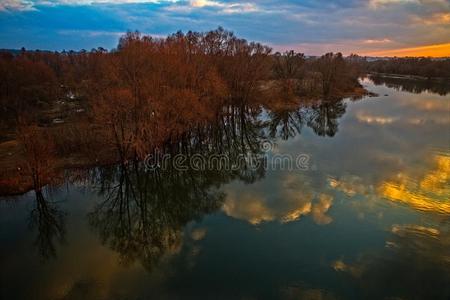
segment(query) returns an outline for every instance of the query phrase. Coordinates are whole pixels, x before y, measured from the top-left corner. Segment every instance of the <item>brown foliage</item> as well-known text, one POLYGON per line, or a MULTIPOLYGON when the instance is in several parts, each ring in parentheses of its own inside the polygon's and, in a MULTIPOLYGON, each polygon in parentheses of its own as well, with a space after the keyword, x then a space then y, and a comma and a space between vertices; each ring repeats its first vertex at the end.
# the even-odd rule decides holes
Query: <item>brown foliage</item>
POLYGON ((43 130, 35 125, 21 125, 18 130, 17 136, 23 148, 23 159, 24 157, 22 174, 31 177, 33 184, 35 190, 39 190, 55 176, 55 155, 53 143, 49 135, 43 130))
POLYGON ((327 53, 315 61, 315 68, 321 76, 323 95, 325 98, 332 97, 339 97, 342 93, 353 89, 359 85, 357 81, 358 75, 353 72, 353 70, 348 63, 343 57, 341 53, 327 53))
POLYGON ((12 118, 16 120, 25 115, 31 115, 36 108, 48 104, 56 95, 56 87, 57 83, 55 75, 52 69, 42 61, 33 61, 24 56, 14 58, 3 55, 0 61, 0 104, 2 108, 0 115, 4 121, 12 118))
POLYGON ((89 156, 96 160, 105 152, 109 162, 113 148, 117 159, 123 162, 131 158, 142 158, 156 149, 165 147, 186 137, 188 132, 197 131, 225 115, 233 119, 242 117, 229 112, 230 106, 257 110, 267 97, 287 101, 302 96, 314 97, 335 95, 353 89, 357 84, 357 75, 342 55, 329 53, 319 59, 309 58, 293 51, 272 55, 269 47, 242 39, 220 27, 210 32, 178 32, 165 38, 155 38, 135 32, 129 32, 120 38, 117 49, 109 52, 101 48, 85 51, 55 52, 23 51, 19 54, 0 53, 0 96, 2 120, 14 115, 13 120, 25 119, 27 124, 39 124, 30 126, 19 126, 18 139, 24 146, 26 173, 30 175, 38 189, 42 188, 43 178, 50 177, 55 157, 66 158, 74 154, 89 156), (77 112, 81 106, 82 118, 77 112), (43 125, 48 126, 48 132, 43 129, 43 125))

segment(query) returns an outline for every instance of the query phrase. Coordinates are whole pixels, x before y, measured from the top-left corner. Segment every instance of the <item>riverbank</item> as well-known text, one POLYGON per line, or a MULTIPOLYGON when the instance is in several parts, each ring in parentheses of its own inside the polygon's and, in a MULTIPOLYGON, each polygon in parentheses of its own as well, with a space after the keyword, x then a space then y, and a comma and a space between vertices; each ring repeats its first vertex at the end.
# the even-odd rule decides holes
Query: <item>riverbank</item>
POLYGON ((414 80, 421 80, 439 82, 437 83, 446 82, 450 82, 450 78, 438 77, 427 77, 415 75, 407 75, 397 74, 383 73, 373 72, 369 72, 368 75, 384 77, 391 78, 405 79, 414 80))
MULTIPOLYGON (((33 189, 32 177, 25 172, 26 161, 22 145, 15 139, 13 135, 10 135, 10 140, 0 143, 0 196, 13 196, 23 194, 33 189)), ((105 149, 107 147, 82 147, 85 148, 90 148, 90 152, 83 152, 80 147, 65 145, 70 149, 74 149, 66 154, 55 155, 52 161, 52 177, 42 179, 47 184, 60 181, 63 177, 66 170, 84 170, 101 165, 108 165, 117 163, 117 156, 112 147, 105 149)), ((284 111, 295 110, 302 106, 311 106, 318 102, 322 101, 320 97, 294 97, 287 99, 273 98, 266 95, 259 105, 270 111, 284 111)), ((58 136, 63 140, 58 143, 66 144, 70 143, 71 137, 67 132, 73 132, 75 128, 79 128, 84 125, 86 128, 87 119, 79 120, 72 119, 68 122, 64 122, 59 124, 53 124, 45 129, 51 134, 58 136)), ((328 101, 339 101, 344 98, 359 99, 373 94, 360 86, 349 92, 341 94, 328 101)), ((88 128, 83 130, 88 131, 98 139, 101 135, 101 129, 98 134, 92 134, 96 127, 92 125, 88 128)))

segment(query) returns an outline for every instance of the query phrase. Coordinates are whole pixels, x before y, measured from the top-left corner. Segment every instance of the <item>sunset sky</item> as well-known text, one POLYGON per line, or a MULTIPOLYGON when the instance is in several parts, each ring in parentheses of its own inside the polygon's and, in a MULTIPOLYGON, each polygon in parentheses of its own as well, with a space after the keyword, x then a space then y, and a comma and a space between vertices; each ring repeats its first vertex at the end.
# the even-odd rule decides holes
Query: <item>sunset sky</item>
POLYGON ((214 29, 220 26, 233 31, 240 37, 265 43, 277 50, 294 49, 312 56, 330 51, 375 56, 450 56, 450 0, 285 0, 279 1, 257 0, 239 1, 217 0, 196 0, 188 1, 164 0, 0 0, 0 48, 19 48, 23 46, 28 49, 69 50, 89 49, 100 46, 110 49, 115 47, 119 36, 128 30, 138 30, 144 33, 161 36, 180 30, 191 30, 202 31, 214 29))

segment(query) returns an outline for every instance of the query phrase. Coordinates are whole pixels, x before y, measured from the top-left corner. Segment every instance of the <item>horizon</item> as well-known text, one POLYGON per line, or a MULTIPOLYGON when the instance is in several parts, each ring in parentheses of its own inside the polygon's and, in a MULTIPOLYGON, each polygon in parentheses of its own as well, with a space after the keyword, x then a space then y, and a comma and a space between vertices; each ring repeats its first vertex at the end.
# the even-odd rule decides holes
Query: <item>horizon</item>
MULTIPOLYGON (((423 50, 422 55, 416 55, 416 56, 406 54, 416 49, 416 48, 397 49, 397 50, 386 51, 386 53, 393 53, 393 55, 387 56, 377 55, 377 52, 369 53, 365 55, 358 53, 341 53, 346 57, 353 55, 357 55, 361 57, 370 58, 388 59, 401 58, 419 58, 442 59, 450 59, 450 54, 445 53, 445 54, 441 56, 435 55, 427 55, 425 52, 431 48, 435 48, 435 46, 428 46, 424 47, 416 47, 420 49, 418 50, 423 50), (404 55, 400 54, 398 55, 394 55, 397 53, 407 53, 404 55)), ((117 47, 106 48, 100 45, 89 49, 82 48, 78 49, 41 49, 37 48, 33 49, 28 49, 24 46, 16 48, 0 48, 0 51, 20 51, 23 49, 26 51, 57 52, 57 53, 70 52, 93 51, 91 50, 102 48, 109 52, 117 50, 117 47)), ((268 44, 272 49, 272 54, 279 52, 279 53, 283 53, 291 50, 296 51, 295 49, 291 49, 287 48, 281 49, 274 48, 268 44)), ((309 57, 319 57, 327 53, 314 54, 302 53, 309 57)), ((161 36, 147 35, 156 38, 165 38, 170 35, 165 36, 161 36)), ((118 38, 117 43, 120 42, 118 38)), ((340 53, 338 51, 333 53, 340 53)), ((122 33, 126 35, 126 32, 122 33)), ((136 30, 135 32, 140 32, 136 30)), ((450 48, 450 43, 448 45, 450 48)))
POLYGON ((285 0, 274 3, 270 1, 256 1, 250 0, 245 2, 201 0, 182 1, 178 0, 56 0, 49 1, 35 0, 5 0, 0 3, 0 48, 11 49, 36 49, 53 51, 90 49, 100 47, 111 50, 116 47, 119 37, 131 28, 136 29, 144 34, 160 37, 164 37, 179 30, 184 32, 212 30, 220 26, 250 41, 256 41, 269 46, 276 51, 282 52, 290 49, 312 56, 316 56, 329 52, 340 52, 346 55, 353 53, 363 56, 388 57, 450 57, 450 1, 442 0, 356 0, 348 1, 336 0, 319 3, 317 1, 305 0, 299 1, 285 0))

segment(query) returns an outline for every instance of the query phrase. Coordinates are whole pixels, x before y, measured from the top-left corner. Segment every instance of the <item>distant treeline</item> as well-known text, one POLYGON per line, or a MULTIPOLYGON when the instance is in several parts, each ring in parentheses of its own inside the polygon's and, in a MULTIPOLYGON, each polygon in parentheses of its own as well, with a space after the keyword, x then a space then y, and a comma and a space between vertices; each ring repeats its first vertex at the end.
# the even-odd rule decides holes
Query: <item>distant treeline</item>
POLYGON ((369 72, 404 75, 419 76, 424 77, 429 79, 434 78, 450 78, 450 59, 414 58, 393 58, 389 59, 379 60, 369 62, 365 62, 365 69, 369 72))

